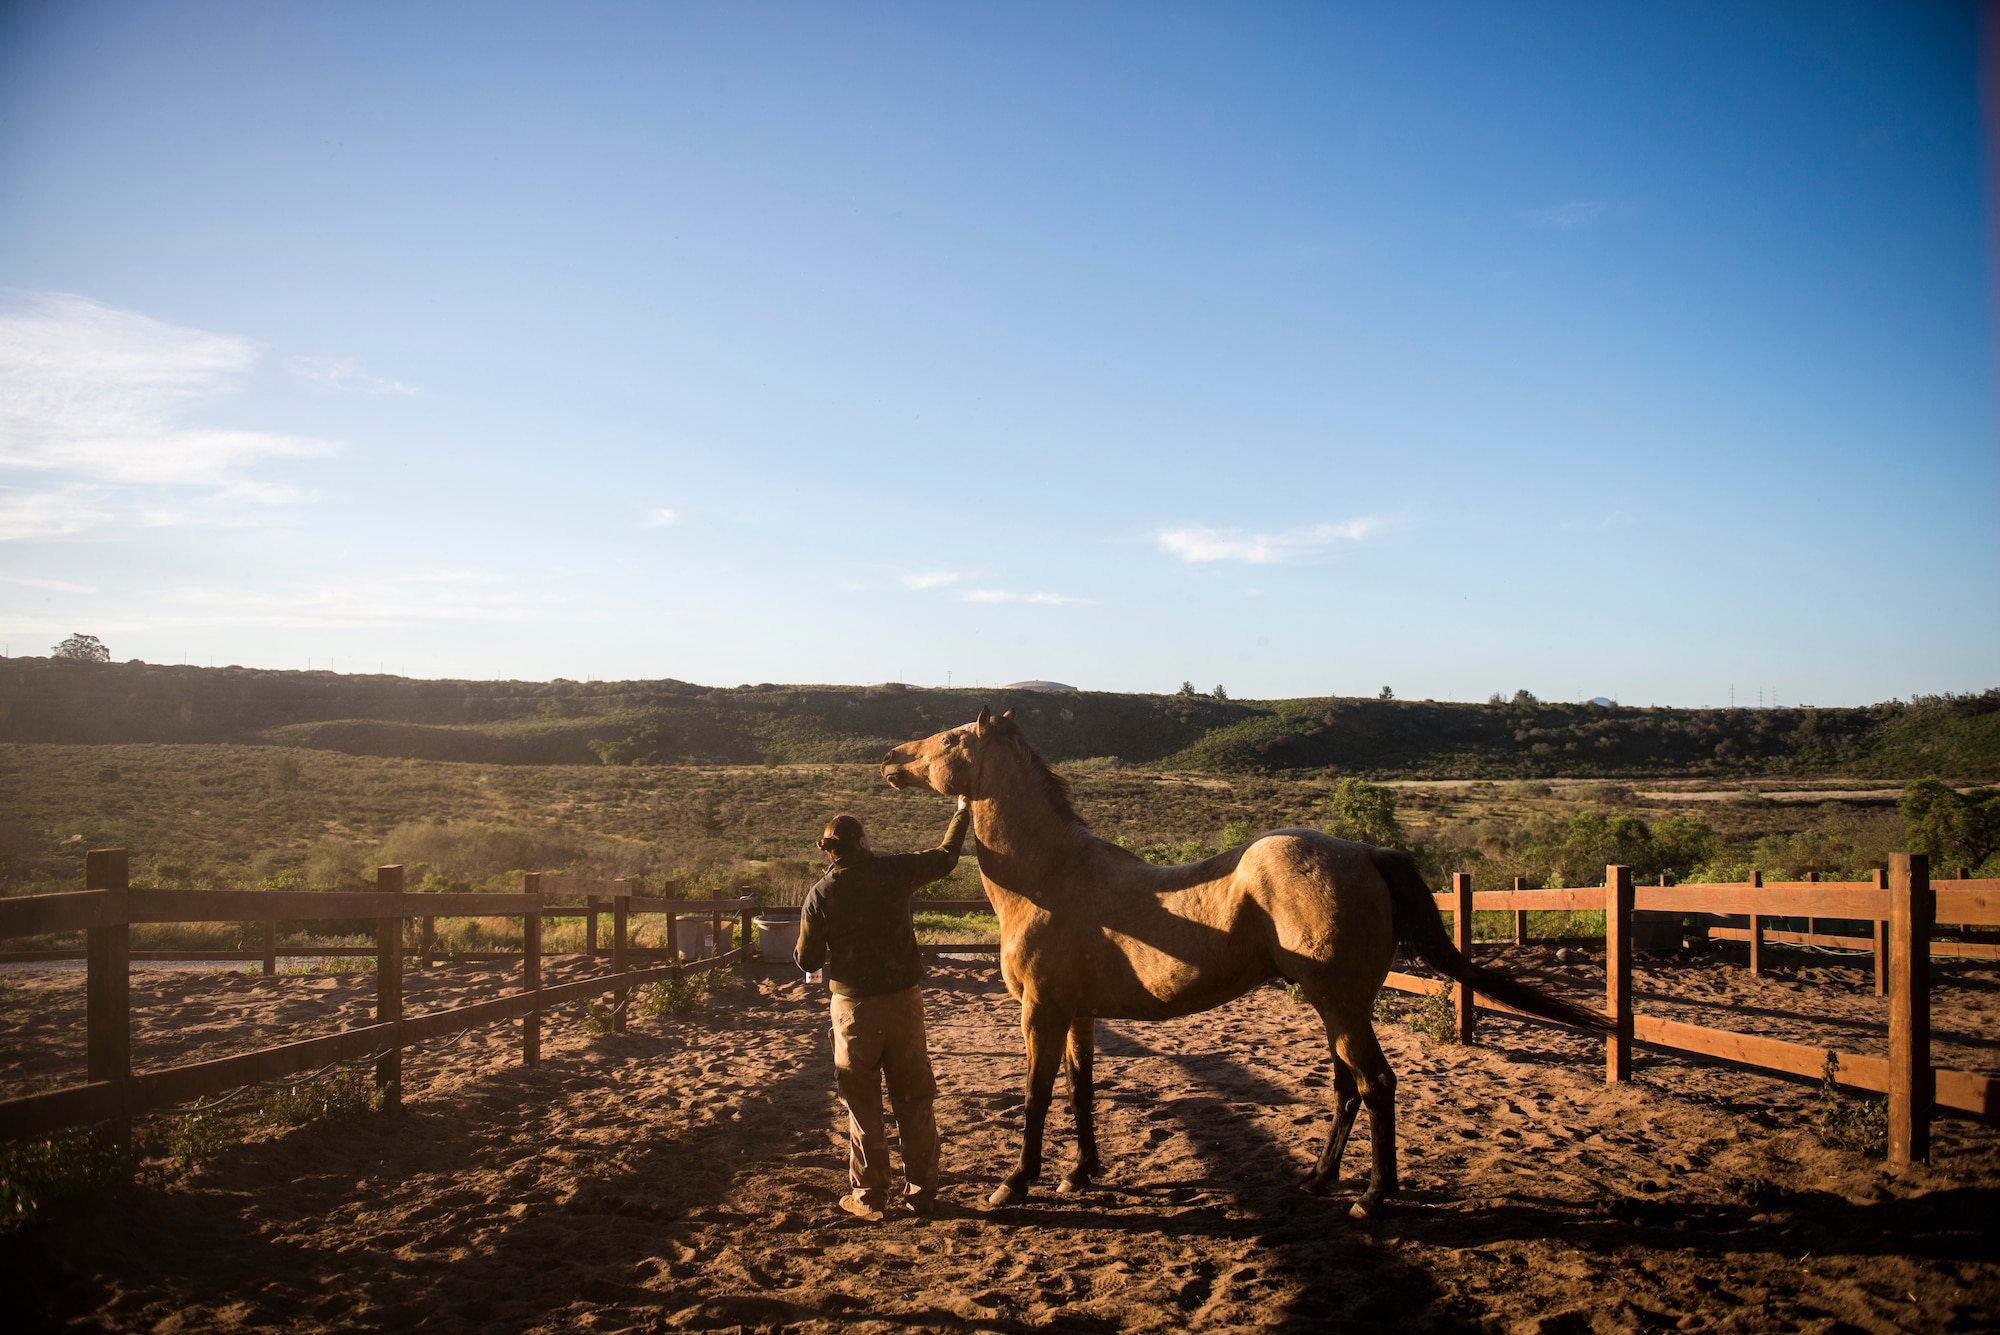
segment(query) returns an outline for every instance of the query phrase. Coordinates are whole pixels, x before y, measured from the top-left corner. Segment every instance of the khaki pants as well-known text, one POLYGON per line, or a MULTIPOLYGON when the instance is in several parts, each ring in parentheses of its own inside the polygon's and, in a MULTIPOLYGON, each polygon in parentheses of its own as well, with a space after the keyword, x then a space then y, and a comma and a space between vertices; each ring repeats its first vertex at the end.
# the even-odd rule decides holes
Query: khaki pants
POLYGON ((935 1194, 938 1183, 939 1145, 933 1107, 937 1087, 928 1055, 921 990, 914 987, 900 992, 858 999, 833 994, 831 1012, 838 1089, 849 1116, 850 1181, 856 1193, 875 1210, 886 1206, 892 1182, 882 1104, 883 1076, 902 1138, 902 1157, 912 1199, 926 1200, 935 1194))

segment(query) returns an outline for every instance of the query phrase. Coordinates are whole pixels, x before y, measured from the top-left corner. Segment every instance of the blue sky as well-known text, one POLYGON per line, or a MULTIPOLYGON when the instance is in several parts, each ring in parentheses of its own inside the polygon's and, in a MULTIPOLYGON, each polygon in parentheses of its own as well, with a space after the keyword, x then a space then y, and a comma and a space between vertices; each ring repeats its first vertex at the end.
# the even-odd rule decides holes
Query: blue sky
POLYGON ((122 658, 478 676, 970 684, 1040 676, 1113 691, 1225 684, 1232 695, 1611 696, 1632 704, 1853 703, 2000 683, 2000 508, 1989 212, 1971 5, 441 5, 17 4, 0 12, 0 638, 17 655, 85 630, 122 658))

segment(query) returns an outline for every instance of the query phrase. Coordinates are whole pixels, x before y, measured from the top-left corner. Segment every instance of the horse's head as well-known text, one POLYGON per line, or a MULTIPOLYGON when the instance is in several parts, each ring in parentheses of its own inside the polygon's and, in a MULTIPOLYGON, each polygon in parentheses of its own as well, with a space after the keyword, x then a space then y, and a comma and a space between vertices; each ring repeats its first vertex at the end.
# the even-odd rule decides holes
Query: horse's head
POLYGON ((891 748, 881 760, 881 770, 886 781, 895 788, 926 787, 942 795, 978 798, 991 794, 992 782, 984 780, 991 760, 1003 742, 1020 734, 1011 709, 996 718, 983 708, 976 722, 891 748))

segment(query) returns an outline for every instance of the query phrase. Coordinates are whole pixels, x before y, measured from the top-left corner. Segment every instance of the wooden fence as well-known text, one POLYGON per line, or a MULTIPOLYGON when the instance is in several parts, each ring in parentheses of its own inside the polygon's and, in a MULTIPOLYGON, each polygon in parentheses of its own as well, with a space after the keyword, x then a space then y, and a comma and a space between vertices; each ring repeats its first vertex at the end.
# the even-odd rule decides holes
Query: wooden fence
MULTIPOLYGON (((1606 916, 1606 1010, 1618 1027, 1606 1040, 1606 1079, 1613 1084, 1630 1080, 1633 1042, 1728 1060, 1789 1075, 1820 1076, 1827 1049, 1634 1013, 1631 979, 1635 913, 1747 915, 1753 971, 1762 969, 1763 921, 1776 916, 1873 922, 1877 992, 1890 1001, 1888 1058, 1836 1052, 1839 1083, 1889 1096, 1889 1160, 1900 1164, 1928 1158, 1931 1113, 1936 1105, 1991 1116, 2000 1112, 2000 1079, 1930 1066, 1930 966, 1934 925, 1939 921, 1970 926, 2000 926, 2000 880, 1957 880, 1931 884, 1924 855, 1897 854, 1872 883, 1805 882, 1634 886, 1628 867, 1608 866, 1602 887, 1544 890, 1474 891, 1470 875, 1454 875, 1452 892, 1436 896, 1440 909, 1453 914, 1455 941, 1462 953, 1473 952, 1472 923, 1476 911, 1514 911, 1518 939, 1529 910, 1603 911, 1606 916)), ((1479 1008, 1519 1015, 1513 1008, 1454 983, 1459 1039, 1472 1042, 1479 1008)), ((1433 993, 1441 981, 1391 972, 1385 986, 1409 992, 1433 993)))
MULTIPOLYGON (((617 998, 613 1027, 622 1031, 629 990, 682 972, 674 925, 683 916, 709 917, 720 942, 723 917, 741 920, 737 946, 698 967, 748 963, 754 905, 749 899, 694 901, 634 896, 631 883, 529 873, 520 894, 404 894, 401 867, 379 868, 374 892, 131 890, 124 849, 90 852, 85 892, 0 899, 0 939, 82 929, 87 933, 87 1083, 0 1102, 0 1140, 110 1121, 338 1062, 377 1058, 376 1078, 392 1101, 399 1086, 403 1046, 502 1019, 522 1018, 522 1060, 538 1064, 541 1012, 553 1005, 611 993, 617 998), (199 1063, 133 1074, 129 1035, 129 928, 133 923, 263 921, 266 968, 275 972, 275 926, 283 920, 375 918, 376 1023, 326 1036, 199 1063), (405 953, 427 960, 436 917, 519 916, 524 924, 520 992, 410 1018, 402 1013, 401 971, 405 953), (541 981, 541 926, 549 916, 585 916, 588 954, 598 953, 597 919, 608 912, 612 921, 611 974, 544 988, 541 981), (634 970, 630 928, 635 913, 666 916, 668 963, 634 970), (420 944, 404 946, 406 922, 421 923, 420 944), (555 903, 556 894, 580 896, 582 903, 555 903)), ((1891 1162, 1927 1159, 1932 1109, 1941 1106, 1991 1116, 2000 1112, 2000 1079, 1930 1066, 1930 964, 1936 922, 2000 927, 2000 880, 1930 881, 1924 856, 1899 854, 1871 881, 1634 886, 1628 867, 1609 866, 1602 887, 1477 892, 1463 873, 1437 904, 1454 918, 1455 942, 1470 955, 1474 912, 1511 910, 1521 940, 1529 910, 1602 911, 1606 914, 1606 1011, 1617 1025, 1606 1041, 1606 1081, 1630 1080, 1634 1042, 1798 1076, 1818 1076, 1828 1049, 1634 1013, 1631 978, 1635 914, 1746 916, 1752 970, 1761 969, 1763 945, 1783 938, 1762 925, 1772 917, 1862 921, 1875 925, 1870 938, 1835 937, 1867 944, 1875 951, 1877 991, 1890 999, 1888 1058, 1836 1052, 1840 1083, 1889 1096, 1891 1162)), ((1504 1004, 1454 984, 1460 1039, 1473 1042, 1479 1008, 1520 1015, 1504 1004)), ((1441 980, 1391 972, 1384 986, 1408 992, 1432 993, 1441 980)), ((923 910, 947 913, 991 912, 983 900, 917 901, 923 910)), ((992 954, 997 944, 926 943, 926 954, 992 954)))
POLYGON ((405 894, 401 866, 380 867, 373 892, 313 892, 130 889, 126 850, 109 848, 87 854, 86 891, 0 898, 0 939, 81 930, 86 934, 86 1083, 0 1101, 0 1141, 104 1122, 126 1127, 135 1115, 340 1062, 375 1060, 375 1078, 392 1106, 399 1094, 403 1047, 491 1022, 522 1018, 521 1055, 526 1066, 540 1063, 540 1015, 551 1006, 610 994, 614 997, 613 1028, 622 1031, 632 988, 681 975, 687 967, 672 948, 665 964, 633 969, 630 925, 634 914, 664 914, 671 947, 677 918, 694 915, 741 920, 737 946, 693 966, 702 969, 747 962, 753 901, 745 899, 691 901, 634 896, 631 883, 528 873, 521 894, 405 894), (280 921, 374 919, 376 1000, 374 1024, 222 1058, 133 1074, 129 1002, 130 926, 141 923, 260 921, 265 924, 266 965, 275 973, 275 928, 280 921), (406 923, 417 919, 428 942, 436 917, 521 917, 521 989, 513 994, 409 1017, 403 1013, 402 980, 406 923), (612 916, 611 973, 552 986, 541 983, 542 923, 548 917, 585 915, 590 925, 587 950, 596 953, 596 917, 604 912, 612 916), (551 903, 551 894, 582 894, 583 904, 551 903))

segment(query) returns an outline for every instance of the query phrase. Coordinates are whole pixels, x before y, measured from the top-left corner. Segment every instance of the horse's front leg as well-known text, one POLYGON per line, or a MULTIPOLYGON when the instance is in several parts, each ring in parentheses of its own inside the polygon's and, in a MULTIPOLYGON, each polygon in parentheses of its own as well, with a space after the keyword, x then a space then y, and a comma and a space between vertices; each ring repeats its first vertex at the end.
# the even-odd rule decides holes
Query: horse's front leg
POLYGON ((1095 1016, 1083 1015, 1075 1018, 1069 1028, 1066 1060, 1069 1074, 1071 1103, 1077 1133, 1077 1157, 1057 1189, 1063 1192, 1087 1190, 1094 1178, 1102 1173, 1095 1130, 1093 1073, 1095 1016))
POLYGON ((1020 1158, 1015 1170, 988 1196, 989 1205, 1004 1206, 1024 1199, 1041 1172, 1044 1134, 1056 1077, 1062 1061, 1065 1036, 1070 1024, 1070 1017, 1030 1003, 1023 1003, 1023 1030, 1028 1064, 1024 1135, 1020 1158))

